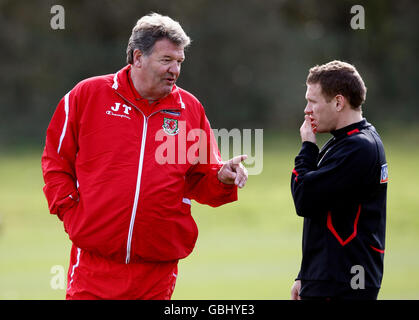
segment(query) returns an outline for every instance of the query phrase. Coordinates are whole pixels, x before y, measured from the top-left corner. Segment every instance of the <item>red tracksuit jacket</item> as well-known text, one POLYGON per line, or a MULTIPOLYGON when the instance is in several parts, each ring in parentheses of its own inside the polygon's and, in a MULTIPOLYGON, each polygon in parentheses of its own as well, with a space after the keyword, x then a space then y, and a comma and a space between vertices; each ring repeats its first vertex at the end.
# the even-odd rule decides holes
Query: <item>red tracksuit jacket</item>
POLYGON ((169 95, 150 106, 147 101, 141 98, 134 88, 129 75, 132 66, 128 65, 115 74, 90 78, 77 84, 59 103, 48 128, 45 147, 42 157, 42 166, 45 185, 43 190, 47 198, 50 212, 57 215, 63 221, 65 229, 75 246, 113 260, 127 263, 141 261, 169 261, 183 258, 190 254, 196 242, 198 231, 190 210, 190 198, 213 207, 237 200, 237 186, 222 184, 216 176, 222 164, 219 151, 203 107, 193 95, 175 86, 169 95))

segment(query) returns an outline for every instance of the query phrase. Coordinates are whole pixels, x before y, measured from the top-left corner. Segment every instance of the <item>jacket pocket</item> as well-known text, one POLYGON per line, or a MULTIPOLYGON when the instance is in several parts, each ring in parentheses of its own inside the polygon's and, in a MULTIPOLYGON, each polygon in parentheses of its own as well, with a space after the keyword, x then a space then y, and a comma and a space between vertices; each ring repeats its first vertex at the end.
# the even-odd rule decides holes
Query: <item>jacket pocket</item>
POLYGON ((71 239, 72 232, 74 219, 76 212, 77 206, 78 208, 78 204, 76 201, 75 204, 66 211, 64 212, 63 217, 63 222, 64 228, 67 234, 69 235, 70 239, 71 239))
POLYGON ((344 246, 354 239, 357 235, 357 230, 359 218, 361 211, 361 205, 359 205, 358 210, 356 214, 356 216, 354 220, 353 231, 351 235, 347 238, 344 240, 341 238, 335 229, 332 222, 332 216, 331 211, 328 212, 327 219, 327 227, 342 246, 344 246))

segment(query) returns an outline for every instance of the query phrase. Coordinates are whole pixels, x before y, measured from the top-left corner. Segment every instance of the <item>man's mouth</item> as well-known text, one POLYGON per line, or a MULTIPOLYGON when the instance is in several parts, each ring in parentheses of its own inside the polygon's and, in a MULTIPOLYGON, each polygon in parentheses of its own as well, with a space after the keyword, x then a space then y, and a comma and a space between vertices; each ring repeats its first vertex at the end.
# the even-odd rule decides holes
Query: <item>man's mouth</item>
POLYGON ((312 129, 314 133, 317 131, 317 124, 315 120, 312 116, 310 116, 310 120, 312 129))
POLYGON ((175 78, 165 78, 164 80, 170 84, 174 84, 176 80, 175 78))

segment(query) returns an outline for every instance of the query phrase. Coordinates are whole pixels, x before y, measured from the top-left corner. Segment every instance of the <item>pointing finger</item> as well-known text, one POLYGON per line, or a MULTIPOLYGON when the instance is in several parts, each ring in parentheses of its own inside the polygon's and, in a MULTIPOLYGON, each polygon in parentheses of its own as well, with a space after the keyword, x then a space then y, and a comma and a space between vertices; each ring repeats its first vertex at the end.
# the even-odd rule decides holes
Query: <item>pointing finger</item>
POLYGON ((230 160, 231 164, 237 165, 239 164, 243 161, 247 159, 249 157, 246 155, 238 155, 240 156, 236 156, 231 159, 230 160))

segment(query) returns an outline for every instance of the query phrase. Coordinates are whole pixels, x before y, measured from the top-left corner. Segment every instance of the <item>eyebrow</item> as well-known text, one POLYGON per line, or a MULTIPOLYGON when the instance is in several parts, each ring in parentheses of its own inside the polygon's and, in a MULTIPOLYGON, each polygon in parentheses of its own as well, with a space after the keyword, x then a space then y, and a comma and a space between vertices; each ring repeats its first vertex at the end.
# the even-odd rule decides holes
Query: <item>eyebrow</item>
POLYGON ((164 55, 163 58, 167 58, 175 60, 180 60, 184 61, 185 59, 185 57, 181 57, 180 59, 176 59, 172 56, 168 55, 164 55))

